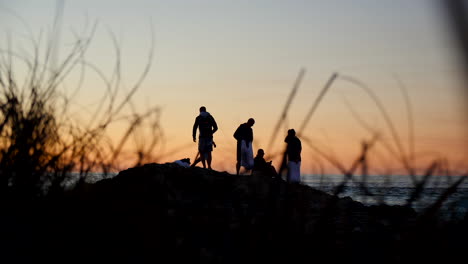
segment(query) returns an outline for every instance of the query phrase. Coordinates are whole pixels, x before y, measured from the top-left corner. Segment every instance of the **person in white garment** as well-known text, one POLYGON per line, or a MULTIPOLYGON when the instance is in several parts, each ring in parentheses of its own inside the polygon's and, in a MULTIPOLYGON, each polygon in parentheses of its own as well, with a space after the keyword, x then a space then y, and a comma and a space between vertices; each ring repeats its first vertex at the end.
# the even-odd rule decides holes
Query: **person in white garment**
POLYGON ((288 182, 300 182, 300 176, 301 156, 301 152, 302 148, 300 139, 296 135, 295 129, 289 129, 288 134, 285 139, 287 146, 286 155, 288 168, 287 179, 288 182))
POLYGON ((236 130, 233 136, 237 141, 237 155, 236 172, 238 176, 242 165, 246 170, 250 170, 254 167, 253 148, 252 150, 253 133, 252 127, 255 123, 255 120, 253 118, 249 118, 247 122, 240 125, 236 130))

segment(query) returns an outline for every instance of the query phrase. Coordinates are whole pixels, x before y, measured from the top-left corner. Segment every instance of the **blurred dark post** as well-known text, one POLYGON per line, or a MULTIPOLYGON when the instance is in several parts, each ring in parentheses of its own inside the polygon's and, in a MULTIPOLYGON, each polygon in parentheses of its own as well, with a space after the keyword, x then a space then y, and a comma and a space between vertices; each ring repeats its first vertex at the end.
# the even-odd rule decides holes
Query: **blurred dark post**
MULTIPOLYGON (((459 45, 461 62, 463 66, 462 72, 463 84, 463 89, 461 92, 464 94, 466 102, 464 105, 465 115, 465 120, 468 121, 468 99, 468 77, 468 25, 467 4, 467 0, 439 0, 445 12, 443 15, 445 15, 449 26, 452 30, 456 44, 459 45)), ((465 147, 468 147, 468 144, 465 143, 465 147)))
POLYGON ((467 4, 467 0, 440 0, 446 12, 444 14, 447 18, 449 25, 453 30, 454 38, 460 48, 460 55, 462 58, 462 62, 464 66, 464 73, 465 83, 464 88, 465 96, 468 96, 468 36, 468 25, 467 4))

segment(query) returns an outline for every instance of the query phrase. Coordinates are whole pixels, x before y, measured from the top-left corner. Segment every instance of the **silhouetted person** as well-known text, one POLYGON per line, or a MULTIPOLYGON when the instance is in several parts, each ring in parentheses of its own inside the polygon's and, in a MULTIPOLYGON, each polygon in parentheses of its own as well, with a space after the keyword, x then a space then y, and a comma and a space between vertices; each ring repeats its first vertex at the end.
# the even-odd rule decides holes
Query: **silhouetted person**
POLYGON ((301 151, 302 149, 301 142, 297 136, 294 129, 289 129, 287 137, 285 139, 287 146, 286 155, 288 163, 287 162, 288 167, 287 180, 289 182, 300 182, 300 177, 301 155, 301 151))
POLYGON ((253 167, 253 153, 252 149, 253 133, 252 127, 256 121, 252 118, 249 118, 247 122, 240 125, 236 130, 233 136, 237 141, 237 155, 236 172, 239 176, 240 167, 242 166, 248 170, 251 170, 253 167))
POLYGON ((258 149, 256 157, 254 158, 254 162, 253 173, 258 172, 263 173, 269 176, 275 177, 277 175, 276 171, 272 165, 272 161, 267 162, 264 158, 264 154, 265 154, 263 149, 258 149))
POLYGON ((196 135, 197 127, 199 130, 199 135, 198 150, 200 154, 200 158, 204 169, 207 163, 209 169, 211 169, 211 165, 212 157, 211 153, 213 149, 213 134, 219 129, 216 122, 212 115, 211 117, 210 112, 206 112, 206 108, 203 106, 199 108, 200 114, 196 118, 193 127, 192 135, 193 137, 193 141, 196 142, 196 135))

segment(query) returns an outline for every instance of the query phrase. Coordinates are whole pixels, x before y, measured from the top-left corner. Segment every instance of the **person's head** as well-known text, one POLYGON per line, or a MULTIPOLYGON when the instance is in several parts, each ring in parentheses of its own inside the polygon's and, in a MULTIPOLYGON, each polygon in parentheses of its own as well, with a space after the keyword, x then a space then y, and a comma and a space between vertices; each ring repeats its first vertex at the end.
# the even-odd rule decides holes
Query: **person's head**
POLYGON ((288 136, 295 136, 296 134, 296 133, 294 129, 289 129, 288 132, 288 136))
POLYGON ((185 159, 181 159, 181 161, 186 163, 190 164, 190 158, 183 158, 185 159))
POLYGON ((205 106, 201 106, 199 110, 201 112, 206 112, 206 107, 205 106))
POLYGON ((257 154, 257 156, 262 157, 264 156, 264 150, 262 149, 258 149, 257 154))
POLYGON ((255 120, 253 118, 249 118, 247 122, 247 124, 251 127, 255 124, 255 120))

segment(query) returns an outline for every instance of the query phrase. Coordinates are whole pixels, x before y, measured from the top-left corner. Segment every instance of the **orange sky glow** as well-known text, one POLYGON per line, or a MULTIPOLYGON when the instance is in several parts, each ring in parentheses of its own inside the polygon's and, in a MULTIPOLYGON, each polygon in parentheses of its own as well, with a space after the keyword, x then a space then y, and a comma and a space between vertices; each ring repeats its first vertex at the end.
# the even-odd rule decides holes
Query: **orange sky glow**
MULTIPOLYGON (((158 108, 159 141, 148 162, 168 162, 187 157, 194 159, 198 148, 191 138, 192 125, 202 104, 215 118, 220 128, 213 138, 217 145, 213 152, 213 169, 235 173, 235 140, 232 136, 237 126, 252 116, 256 121, 254 128, 254 153, 259 148, 265 149, 267 159, 272 159, 276 169, 280 164, 280 153, 285 147, 284 138, 289 127, 298 130, 330 76, 338 74, 301 134, 303 149, 302 174, 340 173, 339 166, 349 169, 361 153, 362 142, 369 142, 377 133, 378 139, 368 153, 369 174, 400 174, 408 172, 400 161, 403 155, 420 174, 436 160, 441 164, 439 174, 465 173, 468 168, 467 97, 462 91, 466 85, 459 59, 460 54, 453 42, 440 8, 427 1, 389 1, 377 4, 370 0, 344 1, 145 1, 134 1, 74 1, 64 2, 60 41, 60 56, 64 57, 78 31, 86 33, 95 20, 97 27, 85 58, 111 79, 116 62, 115 42, 119 48, 121 76, 117 100, 121 100, 138 80, 150 57, 151 68, 132 99, 132 105, 124 109, 121 116, 131 117, 134 112, 142 113, 151 108, 158 108), (299 72, 303 68, 305 73, 282 126, 278 131, 274 130, 299 72), (274 131, 277 135, 272 146, 267 146, 274 131), (358 86, 349 79, 358 81, 367 88, 358 86), (398 149, 397 141, 401 144, 402 153, 398 149), (155 56, 149 57, 152 47, 155 56)), ((0 30, 9 36, 17 50, 24 53, 29 47, 27 35, 37 39, 41 32, 49 32, 57 1, 25 1, 0 2, 0 30)), ((91 70, 87 70, 79 93, 74 94, 70 113, 79 120, 89 120, 94 109, 103 103, 100 99, 107 89, 100 76, 91 70)), ((147 145, 154 133, 149 126, 129 138, 124 150, 130 157, 134 147, 147 145)), ((116 123, 109 130, 109 137, 117 143, 126 132, 126 123, 116 123)), ((64 94, 71 94, 80 77, 79 71, 74 71, 63 83, 64 94)), ((121 168, 132 165, 132 158, 122 158, 121 168)), ((0 47, 5 48, 9 41, 1 40, 0 47)))

